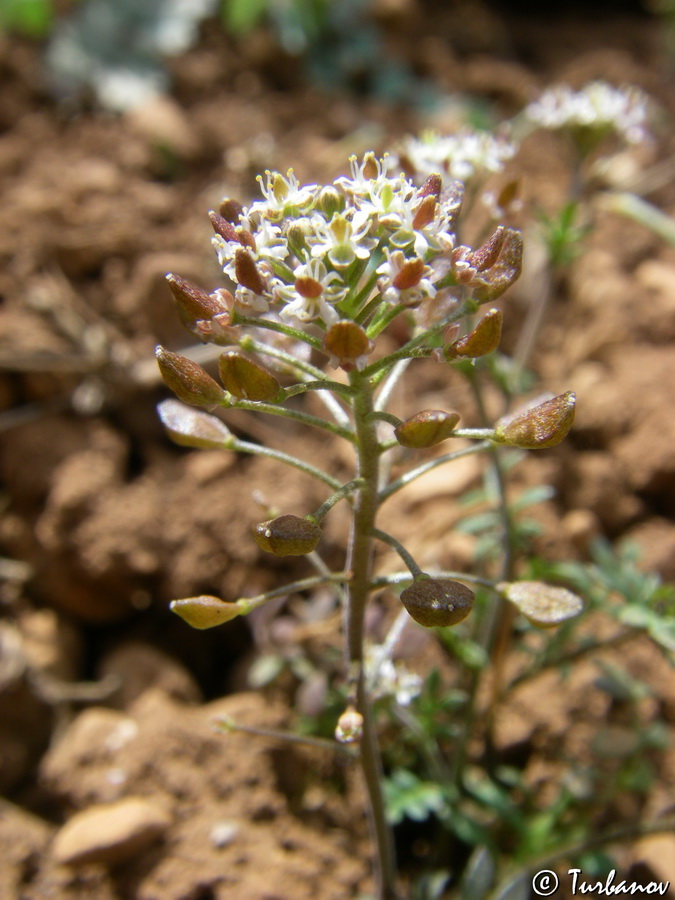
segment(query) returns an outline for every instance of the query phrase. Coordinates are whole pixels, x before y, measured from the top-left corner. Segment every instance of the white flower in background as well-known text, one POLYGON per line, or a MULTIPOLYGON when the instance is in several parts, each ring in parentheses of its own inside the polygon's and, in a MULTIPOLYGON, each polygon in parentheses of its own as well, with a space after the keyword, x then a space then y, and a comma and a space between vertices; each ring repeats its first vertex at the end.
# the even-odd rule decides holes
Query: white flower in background
POLYGON ((400 663, 394 663, 391 658, 383 653, 383 646, 369 646, 366 651, 365 667, 366 679, 372 698, 393 697, 400 706, 408 706, 421 692, 424 680, 418 675, 410 672, 400 663))
POLYGON ((593 81, 577 92, 564 85, 556 86, 544 92, 538 100, 526 107, 525 115, 530 121, 543 128, 552 129, 568 128, 573 129, 583 128, 600 132, 614 131, 629 144, 638 144, 648 136, 647 124, 649 105, 647 96, 639 89, 633 86, 617 88, 603 81, 593 81))
POLYGON ((285 304, 278 314, 283 318, 295 318, 302 322, 310 321, 320 317, 328 325, 339 320, 339 316, 333 305, 344 299, 348 289, 342 282, 340 276, 335 272, 329 271, 321 259, 315 259, 297 267, 294 271, 295 281, 291 286, 277 280, 274 285, 273 292, 275 299, 280 300, 285 304))
POLYGON ((464 129, 455 135, 441 136, 433 131, 426 131, 420 138, 410 137, 406 138, 395 160, 406 169, 412 168, 416 174, 416 179, 422 180, 434 173, 446 174, 455 179, 466 181, 477 175, 493 174, 501 171, 506 161, 512 158, 516 151, 516 145, 502 136, 496 136, 489 132, 464 129))

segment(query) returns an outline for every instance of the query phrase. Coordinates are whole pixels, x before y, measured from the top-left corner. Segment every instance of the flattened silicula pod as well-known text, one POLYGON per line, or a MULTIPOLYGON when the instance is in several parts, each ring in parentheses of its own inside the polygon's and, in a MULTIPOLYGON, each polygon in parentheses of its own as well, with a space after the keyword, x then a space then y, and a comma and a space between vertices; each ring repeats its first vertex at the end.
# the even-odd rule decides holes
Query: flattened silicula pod
POLYGON ((474 592, 461 583, 448 579, 437 579, 422 575, 401 593, 401 600, 411 617, 420 624, 426 627, 442 627, 454 625, 462 621, 471 611, 475 597, 474 592))

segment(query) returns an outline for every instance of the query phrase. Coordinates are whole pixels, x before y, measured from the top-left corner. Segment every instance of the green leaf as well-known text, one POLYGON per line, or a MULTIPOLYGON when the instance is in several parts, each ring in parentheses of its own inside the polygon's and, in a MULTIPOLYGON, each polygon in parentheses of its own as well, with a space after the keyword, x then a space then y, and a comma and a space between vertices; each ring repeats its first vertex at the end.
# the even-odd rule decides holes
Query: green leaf
POLYGON ((437 783, 419 780, 414 773, 403 769, 396 769, 384 782, 385 803, 389 822, 394 825, 399 824, 405 817, 419 822, 424 821, 433 814, 438 814, 444 809, 446 802, 443 790, 437 783))

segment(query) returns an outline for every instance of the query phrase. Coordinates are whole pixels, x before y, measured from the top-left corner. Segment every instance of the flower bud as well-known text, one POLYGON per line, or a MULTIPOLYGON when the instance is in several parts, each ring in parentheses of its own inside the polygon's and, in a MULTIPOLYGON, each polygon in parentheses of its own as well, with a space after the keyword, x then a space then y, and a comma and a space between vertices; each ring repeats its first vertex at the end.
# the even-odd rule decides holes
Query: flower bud
POLYGON ((317 523, 307 518, 302 518, 292 515, 284 515, 256 525, 253 529, 254 538, 260 548, 277 556, 301 556, 312 552, 317 546, 323 533, 317 523))
POLYGON ((275 377, 260 365, 235 352, 229 352, 221 355, 219 359, 219 372, 222 383, 229 393, 240 398, 253 401, 272 401, 279 395, 280 386, 275 377))
POLYGON ((431 194, 424 197, 415 210, 412 223, 414 229, 422 229, 433 221, 436 214, 438 204, 436 195, 431 194))
POLYGON ((582 612, 583 608, 583 601, 574 593, 566 589, 535 581, 523 581, 512 583, 503 582, 497 585, 498 591, 508 600, 516 606, 521 613, 535 626, 545 628, 554 627, 582 612))
POLYGON ((462 621, 470 613, 475 597, 474 592, 461 583, 447 579, 436 579, 425 575, 415 579, 412 585, 401 593, 400 598, 411 617, 420 624, 426 627, 442 627, 454 625, 462 621))
POLYGON ((495 350, 498 346, 501 338, 503 315, 499 309, 491 309, 486 314, 477 324, 471 332, 443 349, 444 355, 449 360, 458 357, 464 357, 477 358, 485 355, 495 350))
POLYGON ((322 188, 318 196, 316 205, 326 217, 327 221, 331 220, 334 214, 342 212, 345 204, 344 197, 334 186, 330 185, 322 188))
POLYGON ((524 449, 542 449, 557 445, 564 439, 570 430, 574 420, 576 398, 574 392, 567 392, 528 409, 505 418, 496 423, 494 440, 524 449))
POLYGON ((183 402, 197 406, 210 406, 218 403, 224 399, 224 392, 214 379, 198 364, 187 358, 166 350, 159 345, 156 349, 156 356, 159 368, 163 379, 167 385, 183 402))
POLYGON ((235 224, 239 222, 239 217, 245 207, 238 201, 230 198, 223 198, 219 204, 218 213, 230 223, 235 224))
POLYGON ((234 224, 222 216, 212 210, 208 214, 215 233, 221 236, 226 241, 238 241, 237 233, 234 224))
POLYGON ((374 346, 374 342, 369 339, 365 331, 361 326, 350 320, 341 320, 331 325, 324 338, 323 349, 331 357, 331 365, 341 367, 346 371, 361 370, 365 365, 368 357, 374 346))
POLYGON ((166 279, 179 309, 182 318, 189 323, 193 323, 199 320, 210 319, 215 316, 224 315, 228 316, 234 302, 231 294, 224 289, 210 294, 202 290, 179 276, 168 272, 166 279), (231 303, 228 307, 228 299, 231 303))
POLYGON ((237 283, 259 295, 263 294, 265 290, 265 283, 257 267, 254 259, 250 252, 242 247, 235 250, 235 272, 237 283))
POLYGON ((392 286, 398 291, 402 291, 410 289, 418 285, 424 275, 425 267, 424 261, 419 256, 414 258, 405 260, 392 281, 392 286))
MULTIPOLYGON (((503 239, 499 237, 500 245, 499 256, 493 265, 482 272, 486 283, 478 284, 474 291, 474 296, 480 303, 491 302, 503 294, 519 277, 522 269, 523 241, 520 231, 509 228, 503 228, 503 239)), ((482 247, 471 256, 475 264, 476 254, 482 252, 482 247)), ((483 263, 483 258, 479 256, 479 261, 483 263)), ((489 250, 485 250, 486 255, 489 250)))
POLYGON ((202 630, 214 627, 230 621, 244 612, 237 602, 225 602, 216 597, 207 595, 202 595, 197 597, 175 600, 170 603, 169 608, 194 628, 202 630))
POLYGON ((422 186, 419 190, 418 195, 421 199, 433 195, 437 200, 440 196, 442 187, 442 179, 440 174, 436 173, 432 173, 427 178, 422 186))
POLYGON ((455 429, 460 419, 460 415, 439 410, 425 410, 414 415, 396 427, 394 432, 399 444, 405 447, 419 449, 433 446, 449 437, 455 429))
POLYGON ((351 744, 360 742, 362 736, 364 720, 362 714, 358 712, 355 708, 350 706, 340 715, 335 731, 335 739, 341 743, 351 744))

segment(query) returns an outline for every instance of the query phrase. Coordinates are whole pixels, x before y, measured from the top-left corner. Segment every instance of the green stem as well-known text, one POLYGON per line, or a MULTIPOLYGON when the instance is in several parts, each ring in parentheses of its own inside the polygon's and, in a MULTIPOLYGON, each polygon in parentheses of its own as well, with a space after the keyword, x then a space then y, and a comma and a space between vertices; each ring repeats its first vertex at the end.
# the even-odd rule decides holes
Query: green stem
POLYGON ((238 398, 235 402, 222 405, 227 409, 233 408, 265 413, 297 421, 303 424, 322 429, 352 442, 355 440, 355 435, 350 429, 316 416, 282 406, 258 401, 251 401, 238 398))
POLYGON ((238 602, 246 606, 245 614, 263 605, 272 599, 312 588, 325 583, 343 584, 348 579, 345 573, 326 572, 292 582, 253 597, 238 598, 238 602))
POLYGON ((363 482, 355 497, 347 570, 350 574, 349 597, 344 610, 344 623, 347 667, 357 708, 363 717, 363 732, 360 744, 360 762, 369 798, 371 827, 377 850, 377 900, 396 900, 396 865, 393 837, 386 818, 382 785, 382 766, 371 706, 365 684, 363 667, 364 655, 364 621, 372 574, 372 534, 378 507, 379 451, 375 422, 373 418, 373 390, 370 381, 356 370, 350 374, 350 382, 357 392, 354 401, 354 417, 357 436, 358 464, 358 477, 363 482))
POLYGON ((466 456, 478 453, 488 449, 492 444, 488 441, 484 441, 479 443, 445 455, 433 459, 407 472, 399 478, 394 481, 390 482, 388 486, 381 491, 379 497, 381 503, 416 479, 437 467, 444 464, 466 456))
POLYGON ((411 555, 403 545, 403 544, 390 534, 379 529, 373 528, 372 535, 393 548, 410 571, 414 579, 424 574, 422 570, 411 555))
POLYGON ((264 457, 276 460, 297 469, 326 484, 334 490, 341 489, 342 483, 322 470, 298 458, 284 452, 235 438, 227 442, 227 448, 236 451, 264 457))
POLYGON ((353 493, 363 485, 361 479, 355 479, 343 485, 343 486, 324 501, 321 505, 311 516, 319 523, 335 505, 341 500, 353 493))

